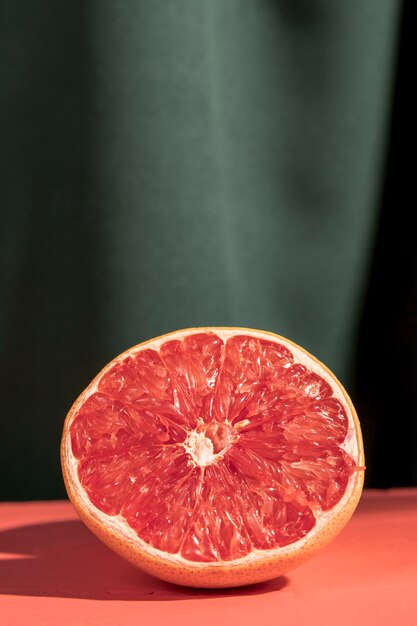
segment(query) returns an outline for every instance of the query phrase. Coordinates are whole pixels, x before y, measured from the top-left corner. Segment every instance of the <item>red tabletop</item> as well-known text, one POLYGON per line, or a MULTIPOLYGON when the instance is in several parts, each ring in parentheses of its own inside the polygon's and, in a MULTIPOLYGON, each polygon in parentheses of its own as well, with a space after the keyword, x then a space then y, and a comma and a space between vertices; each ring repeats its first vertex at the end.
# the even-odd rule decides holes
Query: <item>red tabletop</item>
POLYGON ((336 540, 316 557, 285 576, 267 583, 239 589, 211 591, 183 588, 156 580, 123 561, 100 543, 78 520, 69 502, 0 503, 0 626, 40 625, 45 626, 89 625, 110 626, 147 626, 167 624, 171 626, 271 625, 348 626, 417 626, 417 489, 381 491, 367 490, 352 520, 336 540))

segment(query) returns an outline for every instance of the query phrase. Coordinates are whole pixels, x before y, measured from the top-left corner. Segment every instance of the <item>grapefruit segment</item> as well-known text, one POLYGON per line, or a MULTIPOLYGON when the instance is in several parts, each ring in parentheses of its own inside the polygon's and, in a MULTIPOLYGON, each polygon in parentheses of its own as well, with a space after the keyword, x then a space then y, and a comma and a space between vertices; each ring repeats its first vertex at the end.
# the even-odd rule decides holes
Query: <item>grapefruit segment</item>
POLYGON ((116 397, 127 402, 134 402, 142 398, 155 398, 172 401, 173 390, 167 367, 156 350, 147 349, 114 365, 102 378, 98 383, 98 389, 112 397, 116 397))
POLYGON ((363 449, 358 419, 349 398, 336 378, 316 359, 286 339, 260 331, 216 328, 179 331, 132 348, 109 364, 76 401, 66 419, 61 447, 63 473, 69 496, 82 519, 105 542, 129 560, 161 578, 184 584, 207 586, 227 586, 267 580, 302 562, 335 536, 350 517, 360 497, 363 481, 363 449))

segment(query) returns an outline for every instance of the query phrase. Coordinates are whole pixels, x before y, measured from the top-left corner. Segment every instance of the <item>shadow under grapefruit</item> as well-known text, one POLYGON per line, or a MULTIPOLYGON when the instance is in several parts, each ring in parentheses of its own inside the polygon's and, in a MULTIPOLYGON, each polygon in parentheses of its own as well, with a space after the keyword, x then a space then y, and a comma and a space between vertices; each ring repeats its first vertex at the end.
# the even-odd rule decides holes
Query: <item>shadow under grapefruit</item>
POLYGON ((0 594, 7 595, 50 597, 62 597, 103 600, 150 601, 180 600, 204 597, 223 597, 229 595, 254 595, 278 591, 288 585, 288 578, 281 577, 265 583, 232 589, 213 590, 186 588, 161 581, 143 572, 126 562, 104 546, 81 522, 72 520, 25 526, 0 532, 0 594))

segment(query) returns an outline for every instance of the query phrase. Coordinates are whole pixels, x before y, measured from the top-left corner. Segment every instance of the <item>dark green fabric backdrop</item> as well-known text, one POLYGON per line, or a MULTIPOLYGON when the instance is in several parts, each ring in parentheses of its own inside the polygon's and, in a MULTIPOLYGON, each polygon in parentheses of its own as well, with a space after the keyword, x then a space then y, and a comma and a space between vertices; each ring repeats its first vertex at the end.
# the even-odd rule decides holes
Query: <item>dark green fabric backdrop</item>
POLYGON ((3 375, 1 498, 46 498, 63 496, 57 449, 63 420, 70 403, 105 362, 131 345, 169 330, 196 325, 238 325, 272 330, 299 342, 334 369, 348 387, 352 381, 358 329, 376 234, 388 144, 401 12, 400 0, 351 0, 345 3, 328 0, 209 0, 98 2, 49 0, 42 2, 2 3, 0 24, 1 232, 2 276, 0 325, 3 375))

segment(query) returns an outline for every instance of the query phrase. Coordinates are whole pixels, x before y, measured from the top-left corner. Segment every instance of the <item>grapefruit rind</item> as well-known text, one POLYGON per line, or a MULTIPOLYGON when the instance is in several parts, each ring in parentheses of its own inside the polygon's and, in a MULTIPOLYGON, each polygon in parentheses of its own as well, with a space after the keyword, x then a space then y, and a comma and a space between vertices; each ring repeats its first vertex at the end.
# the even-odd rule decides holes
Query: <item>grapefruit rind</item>
POLYGON ((65 421, 61 447, 61 460, 65 485, 70 499, 80 518, 92 532, 119 555, 148 573, 166 581, 193 587, 217 588, 238 586, 262 582, 284 574, 304 562, 335 538, 350 519, 360 499, 364 478, 364 455, 359 421, 351 400, 341 384, 328 368, 306 351, 287 339, 273 333, 243 328, 203 327, 176 331, 142 343, 124 352, 110 362, 97 376, 73 404, 65 421), (344 442, 340 445, 354 460, 358 469, 351 474, 343 496, 334 508, 320 513, 312 530, 295 542, 285 546, 263 550, 254 548, 249 554, 233 560, 213 562, 193 562, 177 554, 171 554, 158 549, 144 542, 120 515, 112 516, 101 511, 92 504, 78 477, 77 462, 72 452, 69 430, 76 413, 89 396, 97 390, 99 382, 109 369, 127 356, 132 356, 146 348, 151 347, 156 350, 168 339, 178 339, 202 332, 214 333, 224 340, 230 337, 243 334, 280 343, 292 351, 294 359, 322 377, 332 388, 334 397, 341 402, 347 413, 349 425, 344 442))

